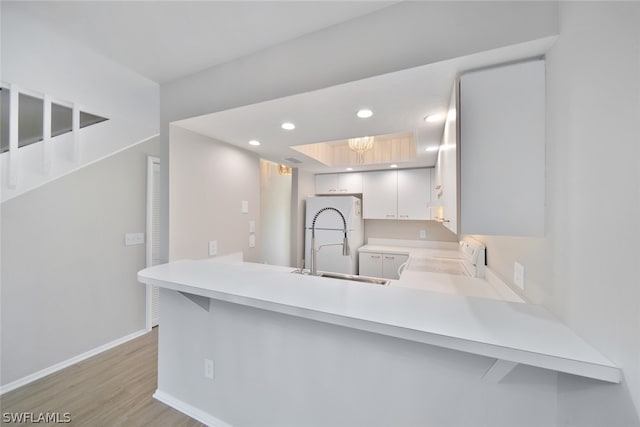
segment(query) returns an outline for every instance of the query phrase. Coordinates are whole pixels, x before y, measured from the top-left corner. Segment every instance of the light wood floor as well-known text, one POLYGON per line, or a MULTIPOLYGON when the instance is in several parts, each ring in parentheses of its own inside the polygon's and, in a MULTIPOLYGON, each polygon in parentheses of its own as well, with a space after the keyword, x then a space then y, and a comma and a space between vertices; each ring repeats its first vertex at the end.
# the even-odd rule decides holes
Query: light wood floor
MULTIPOLYGON (((157 386, 157 346, 158 328, 154 328, 150 333, 64 369, 32 383, 0 396, 0 406, 3 413, 29 412, 33 414, 59 412, 61 418, 63 413, 70 413, 71 423, 65 425, 84 426, 202 426, 204 425, 152 398, 157 386)), ((32 425, 43 426, 47 424, 41 422, 32 425)), ((10 424, 14 425, 30 425, 32 424, 10 424)))

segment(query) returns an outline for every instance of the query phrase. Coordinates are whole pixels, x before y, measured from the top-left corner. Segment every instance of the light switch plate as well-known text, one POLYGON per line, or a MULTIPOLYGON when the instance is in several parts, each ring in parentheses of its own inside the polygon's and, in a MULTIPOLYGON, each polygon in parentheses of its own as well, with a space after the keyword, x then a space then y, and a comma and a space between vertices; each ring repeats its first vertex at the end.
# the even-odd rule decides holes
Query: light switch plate
POLYGON ((515 285, 524 290, 525 278, 525 273, 524 266, 516 261, 515 263, 514 261, 514 281, 515 285))
POLYGON ((251 233, 255 233, 256 227, 255 221, 251 220, 250 222, 249 220, 249 232, 251 233))
POLYGON ((217 240, 212 240, 214 241, 209 241, 209 256, 213 256, 217 255, 217 240))
POLYGON ((249 247, 254 248, 256 244, 255 236, 254 234, 250 234, 249 239, 249 247))
POLYGON ((243 214, 247 214, 249 211, 249 205, 248 201, 242 201, 241 206, 241 211, 243 214))
POLYGON ((144 233, 126 233, 125 236, 125 245, 127 246, 144 244, 145 242, 145 238, 144 233))

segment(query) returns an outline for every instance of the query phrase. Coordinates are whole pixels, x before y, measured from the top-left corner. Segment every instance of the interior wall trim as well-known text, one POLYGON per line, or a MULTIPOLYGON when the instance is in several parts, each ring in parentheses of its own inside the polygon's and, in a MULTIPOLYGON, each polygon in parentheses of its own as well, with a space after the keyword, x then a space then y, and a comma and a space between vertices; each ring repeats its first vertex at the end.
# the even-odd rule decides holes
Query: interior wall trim
POLYGON ((78 355, 56 364, 33 373, 7 384, 0 387, 0 396, 6 393, 28 384, 56 372, 80 362, 84 360, 146 334, 149 330, 143 329, 117 339, 78 355))
POLYGON ((233 427, 233 426, 199 409, 176 398, 170 394, 157 389, 153 396, 157 400, 198 421, 211 427, 233 427))

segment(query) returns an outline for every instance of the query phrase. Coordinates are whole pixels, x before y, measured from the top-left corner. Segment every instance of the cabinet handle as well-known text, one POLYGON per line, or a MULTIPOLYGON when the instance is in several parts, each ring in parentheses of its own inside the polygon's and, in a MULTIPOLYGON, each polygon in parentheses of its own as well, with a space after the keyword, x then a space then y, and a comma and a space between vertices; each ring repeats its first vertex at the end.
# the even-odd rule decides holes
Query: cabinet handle
POLYGON ((395 258, 395 256, 385 256, 385 259, 394 260, 395 258))
POLYGON ((395 215, 393 214, 387 214, 386 217, 389 218, 395 218, 395 215))
POLYGON ((334 189, 329 189, 329 192, 335 192, 338 190, 334 189))
POLYGON ((340 189, 341 192, 346 192, 349 190, 347 189, 340 189))
POLYGON ((379 259, 380 257, 380 255, 372 255, 371 258, 374 259, 379 259))
POLYGON ((403 218, 409 218, 409 215, 401 215, 398 217, 403 218))

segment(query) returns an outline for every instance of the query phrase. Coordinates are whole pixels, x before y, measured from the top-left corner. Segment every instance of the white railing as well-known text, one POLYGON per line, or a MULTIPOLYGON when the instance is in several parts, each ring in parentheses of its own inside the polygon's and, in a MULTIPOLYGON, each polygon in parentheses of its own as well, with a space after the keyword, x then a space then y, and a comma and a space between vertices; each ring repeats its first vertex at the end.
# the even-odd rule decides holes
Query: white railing
POLYGON ((19 130, 19 98, 20 94, 43 100, 43 116, 42 163, 41 167, 43 175, 50 176, 52 169, 52 107, 53 103, 72 109, 72 122, 73 144, 72 159, 74 163, 79 163, 81 159, 80 114, 80 104, 56 99, 49 95, 22 88, 15 84, 0 81, 0 87, 9 91, 9 124, 8 183, 7 188, 16 189, 18 185, 18 172, 20 163, 19 130))
POLYGON ((80 102, 71 102, 58 98, 52 93, 41 93, 25 89, 18 82, 12 83, 0 82, 2 88, 3 106, 3 148, 4 152, 0 153, 0 204, 4 202, 118 153, 133 146, 158 137, 158 130, 155 124, 122 114, 115 109, 106 111, 100 103, 87 108, 85 104, 92 101, 85 99, 80 102), (27 114, 38 114, 30 119, 30 125, 38 128, 25 127, 25 117, 19 117, 21 108, 24 115, 26 110, 33 110, 27 114))

